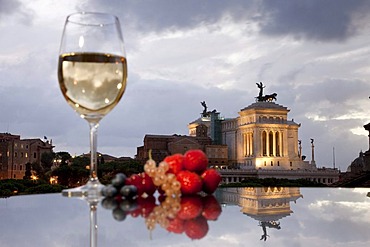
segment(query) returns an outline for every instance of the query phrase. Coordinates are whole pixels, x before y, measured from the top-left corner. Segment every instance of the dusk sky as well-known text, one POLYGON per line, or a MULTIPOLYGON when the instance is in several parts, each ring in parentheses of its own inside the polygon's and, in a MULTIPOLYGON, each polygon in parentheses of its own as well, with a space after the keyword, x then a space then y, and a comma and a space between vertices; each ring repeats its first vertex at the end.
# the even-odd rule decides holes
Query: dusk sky
POLYGON ((76 114, 63 98, 57 82, 57 65, 60 41, 65 18, 68 14, 80 11, 108 12, 118 16, 121 22, 128 63, 128 83, 126 92, 118 106, 102 120, 99 128, 98 151, 116 156, 135 156, 137 147, 143 145, 144 134, 188 134, 187 124, 199 117, 203 109, 200 102, 205 100, 210 110, 217 109, 225 119, 237 117, 239 110, 253 103, 258 93, 257 82, 264 82, 266 94, 277 92, 277 103, 287 107, 290 111, 288 118, 300 124, 299 137, 302 141, 304 155, 311 160, 310 137, 315 140, 315 159, 318 166, 333 167, 333 148, 335 148, 335 165, 344 171, 361 150, 369 150, 368 134, 362 126, 370 122, 370 1, 320 0, 301 1, 293 0, 221 1, 188 1, 154 0, 150 1, 56 0, 0 0, 0 99, 0 131, 19 135, 23 138, 47 138, 53 141, 54 151, 67 151, 73 155, 89 152, 88 124, 76 114))

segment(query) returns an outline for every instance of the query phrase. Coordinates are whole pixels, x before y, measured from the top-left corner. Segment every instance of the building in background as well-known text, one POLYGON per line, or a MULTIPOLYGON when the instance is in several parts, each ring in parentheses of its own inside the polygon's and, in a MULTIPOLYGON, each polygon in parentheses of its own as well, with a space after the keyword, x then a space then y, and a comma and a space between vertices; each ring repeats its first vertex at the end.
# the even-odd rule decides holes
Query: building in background
POLYGON ((184 154, 188 150, 195 149, 199 149, 205 152, 209 159, 209 167, 219 167, 227 165, 227 147, 224 145, 212 145, 212 139, 203 134, 195 137, 191 136, 181 135, 174 135, 145 135, 144 140, 144 145, 137 148, 136 160, 143 164, 149 159, 149 150, 151 153, 152 159, 156 161, 157 163, 163 160, 166 156, 178 153, 184 154))
POLYGON ((43 141, 40 139, 21 139, 19 135, 13 135, 9 133, 0 133, 0 179, 23 179, 26 169, 26 163, 34 163, 41 164, 41 157, 43 153, 49 153, 53 152, 53 148, 52 141, 43 141))

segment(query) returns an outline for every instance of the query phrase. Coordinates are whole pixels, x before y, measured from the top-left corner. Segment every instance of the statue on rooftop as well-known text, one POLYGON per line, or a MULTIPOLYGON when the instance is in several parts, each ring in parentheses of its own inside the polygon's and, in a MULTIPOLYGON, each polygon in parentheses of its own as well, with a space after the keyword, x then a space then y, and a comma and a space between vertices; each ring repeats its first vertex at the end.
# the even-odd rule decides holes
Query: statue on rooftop
POLYGON ((258 97, 257 96, 258 101, 262 101, 263 93, 263 88, 265 88, 265 85, 264 87, 262 82, 259 83, 256 83, 257 87, 260 89, 258 97))
POLYGON ((267 95, 263 95, 263 90, 265 87, 261 81, 260 83, 256 83, 257 87, 260 89, 259 94, 256 98, 255 96, 257 102, 272 102, 274 99, 276 102, 277 98, 277 93, 275 93, 267 95))
POLYGON ((201 104, 204 108, 203 113, 202 111, 202 116, 205 117, 206 117, 210 114, 207 112, 207 106, 205 101, 203 101, 199 103, 201 103, 201 104))

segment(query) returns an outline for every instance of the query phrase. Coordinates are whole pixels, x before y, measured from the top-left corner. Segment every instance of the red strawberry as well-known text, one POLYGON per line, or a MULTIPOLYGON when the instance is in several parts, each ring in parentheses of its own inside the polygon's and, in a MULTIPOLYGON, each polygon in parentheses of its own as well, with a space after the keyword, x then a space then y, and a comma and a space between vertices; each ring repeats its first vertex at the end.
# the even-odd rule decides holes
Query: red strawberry
POLYGON ((180 234, 184 232, 184 220, 183 220, 179 218, 177 218, 169 220, 169 223, 166 229, 167 229, 167 231, 175 233, 180 234))
POLYGON ((169 170, 166 172, 171 173, 172 173, 176 175, 179 171, 183 170, 183 162, 184 156, 181 154, 173 154, 175 155, 167 156, 164 160, 169 166, 169 170))
POLYGON ((216 221, 222 211, 221 205, 219 203, 216 198, 212 195, 209 195, 202 198, 203 208, 202 216, 208 220, 216 221))
POLYGON ((207 170, 203 172, 201 176, 203 181, 203 185, 202 190, 207 193, 210 194, 211 194, 216 190, 218 186, 221 181, 221 176, 218 172, 217 170, 210 168, 212 169, 207 169, 207 170))
POLYGON ((181 193, 184 195, 190 195, 195 194, 201 191, 202 189, 202 180, 199 175, 193 172, 184 170, 178 173, 176 177, 179 182, 180 182, 181 188, 181 193))
POLYGON ((196 149, 192 150, 188 150, 184 155, 184 157, 183 164, 185 169, 191 171, 201 174, 207 169, 208 163, 208 159, 206 155, 203 151, 196 149))
POLYGON ((201 214, 203 210, 203 206, 202 201, 200 196, 195 195, 193 196, 185 196, 181 197, 181 208, 176 216, 181 219, 186 220, 192 219, 197 217, 201 214))
POLYGON ((152 179, 149 175, 144 172, 140 174, 142 178, 142 184, 143 192, 144 192, 148 195, 153 195, 156 190, 156 186, 154 184, 152 179))
POLYGON ((206 219, 203 217, 201 216, 197 217, 197 218, 185 221, 184 228, 185 226, 185 233, 189 238, 194 239, 200 239, 204 237, 207 233, 209 229, 208 223, 206 219))

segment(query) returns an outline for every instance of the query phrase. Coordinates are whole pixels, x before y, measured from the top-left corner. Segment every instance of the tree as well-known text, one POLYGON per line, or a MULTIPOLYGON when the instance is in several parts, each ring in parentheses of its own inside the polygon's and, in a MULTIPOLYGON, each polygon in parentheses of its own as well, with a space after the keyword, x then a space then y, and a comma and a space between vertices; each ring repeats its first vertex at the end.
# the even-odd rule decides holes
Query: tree
POLYGON ((32 171, 31 173, 32 168, 32 164, 28 162, 28 163, 25 164, 25 177, 24 175, 23 179, 31 179, 32 171))
POLYGON ((53 165, 53 161, 55 156, 55 153, 51 152, 43 152, 41 156, 41 164, 44 173, 50 170, 51 170, 51 166, 53 165))
POLYGON ((60 160, 61 161, 60 166, 67 165, 68 165, 68 162, 72 159, 71 155, 68 152, 62 151, 55 153, 55 158, 60 160))

